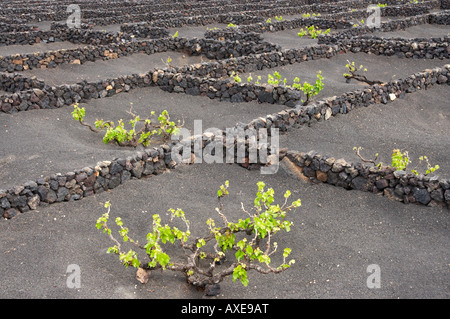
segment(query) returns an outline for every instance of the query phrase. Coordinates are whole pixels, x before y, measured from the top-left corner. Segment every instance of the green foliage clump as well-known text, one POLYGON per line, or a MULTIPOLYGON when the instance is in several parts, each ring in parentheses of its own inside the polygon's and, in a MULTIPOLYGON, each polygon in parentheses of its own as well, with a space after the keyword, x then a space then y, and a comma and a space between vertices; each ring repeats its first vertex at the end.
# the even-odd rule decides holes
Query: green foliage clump
MULTIPOLYGON (((407 171, 407 167, 412 163, 411 159, 410 159, 408 151, 402 151, 399 149, 394 149, 391 158, 391 167, 396 169, 398 171, 407 171)), ((423 175, 428 175, 435 172, 441 167, 438 165, 431 165, 427 156, 424 155, 419 157, 419 163, 426 162, 426 169, 423 175)), ((369 160, 364 158, 360 155, 360 151, 364 148, 360 147, 354 147, 355 154, 364 162, 368 162, 373 164, 380 169, 383 166, 383 162, 376 163, 378 156, 378 152, 375 156, 375 160, 369 160)), ((410 172, 416 175, 422 174, 415 168, 410 172)))
POLYGON ((301 28, 300 32, 298 34, 299 37, 303 37, 309 35, 312 39, 316 39, 320 34, 328 34, 330 33, 330 29, 328 29, 324 31, 313 25, 311 25, 305 29, 301 28))
MULTIPOLYGON (((392 167, 396 168, 398 170, 402 170, 406 171, 408 165, 411 164, 411 159, 410 159, 407 151, 402 152, 400 149, 395 149, 394 151, 393 149, 392 160, 392 167)), ((426 176, 431 173, 433 173, 441 167, 438 165, 432 166, 429 161, 428 157, 424 155, 419 157, 419 161, 420 163, 425 162, 427 167, 426 168, 425 173, 422 174, 426 176)), ((415 168, 410 171, 414 174, 419 175, 420 174, 416 168, 415 168)))
POLYGON ((303 18, 317 17, 321 15, 320 13, 305 13, 303 14, 302 15, 303 18))
MULTIPOLYGON (((157 135, 167 139, 173 134, 176 134, 179 130, 180 122, 178 125, 171 121, 167 110, 164 110, 161 114, 157 116, 156 120, 151 118, 141 119, 139 115, 132 114, 132 106, 128 113, 132 115, 132 118, 129 122, 131 129, 126 129, 122 119, 118 120, 117 125, 112 121, 105 121, 102 119, 95 121, 95 127, 85 123, 84 119, 86 112, 84 107, 80 108, 77 102, 76 104, 75 102, 72 117, 81 124, 88 127, 93 132, 98 133, 104 130, 103 142, 106 144, 111 143, 115 143, 120 146, 131 146, 135 147, 139 145, 148 146, 150 143, 153 136, 157 135), (142 125, 140 129, 137 128, 138 124, 142 125)), ((155 111, 151 111, 151 116, 156 117, 155 111)))
POLYGON ((246 217, 234 222, 229 221, 225 215, 222 200, 229 195, 229 183, 227 180, 217 191, 218 206, 215 210, 223 221, 221 227, 213 218, 209 218, 206 223, 210 234, 191 240, 190 222, 186 219, 185 212, 180 209, 169 209, 170 219, 168 223, 164 224, 159 214, 153 214, 152 231, 147 234, 145 244, 141 245, 130 237, 128 228, 124 227, 122 219, 118 216, 114 222, 119 228, 118 232, 122 239, 122 243, 114 237, 112 230, 108 225, 111 205, 108 201, 105 205, 107 211, 97 220, 96 228, 103 230, 116 245, 108 248, 107 252, 119 255, 119 259, 125 267, 132 266, 139 269, 149 271, 158 269, 176 271, 183 273, 189 283, 204 289, 208 285, 217 284, 230 275, 234 282, 238 280, 246 287, 249 282, 247 274, 250 269, 262 274, 279 273, 286 270, 294 264, 295 260, 286 261, 291 252, 291 248, 284 248, 282 255, 282 263, 277 267, 270 266, 272 255, 277 251, 278 245, 273 241, 276 234, 282 231, 289 232, 293 223, 286 219, 289 213, 299 207, 302 203, 299 199, 288 205, 288 200, 291 195, 290 191, 285 192, 283 205, 275 204, 274 192, 273 188, 265 189, 265 183, 257 182, 258 190, 251 210, 247 211, 241 203, 242 210, 246 217), (175 261, 167 252, 164 245, 178 243, 186 256, 186 262, 175 261), (127 250, 122 248, 123 243, 130 243, 144 251, 148 259, 147 263, 138 257, 138 253, 134 249, 127 250), (177 219, 184 226, 180 228, 175 225, 177 219))
MULTIPOLYGON (((357 23, 356 23, 352 25, 354 26, 352 27, 357 27, 361 26, 357 23)), ((363 19, 360 21, 362 27, 363 24, 364 26, 364 19, 363 19)))
MULTIPOLYGON (((285 20, 284 19, 282 16, 275 16, 274 18, 277 22, 281 22, 285 20)), ((266 21, 266 23, 271 24, 272 22, 272 18, 268 18, 266 21)))
MULTIPOLYGON (((300 78, 296 77, 293 80, 292 86, 287 84, 287 78, 282 79, 281 75, 278 71, 274 71, 274 74, 267 74, 267 80, 266 84, 274 86, 284 85, 285 87, 301 91, 305 94, 306 98, 305 100, 301 100, 304 106, 311 102, 312 97, 318 95, 324 87, 323 77, 320 70, 317 74, 317 79, 315 83, 311 84, 305 81, 302 85, 300 82, 300 78)), ((231 77, 235 83, 240 83, 243 81, 238 74, 233 71, 231 77)), ((255 85, 261 85, 261 76, 258 76, 255 85)), ((247 83, 250 84, 253 79, 251 73, 247 79, 247 83)))
POLYGON ((240 74, 238 74, 233 71, 230 77, 234 80, 235 83, 241 83, 242 81, 241 77, 238 75, 240 74))
POLYGON ((306 95, 306 100, 302 100, 303 105, 307 105, 311 100, 312 97, 315 96, 320 93, 324 86, 323 77, 320 70, 317 74, 317 79, 315 83, 311 84, 307 82, 305 82, 302 84, 298 83, 301 81, 298 78, 294 78, 293 88, 300 90, 306 95))

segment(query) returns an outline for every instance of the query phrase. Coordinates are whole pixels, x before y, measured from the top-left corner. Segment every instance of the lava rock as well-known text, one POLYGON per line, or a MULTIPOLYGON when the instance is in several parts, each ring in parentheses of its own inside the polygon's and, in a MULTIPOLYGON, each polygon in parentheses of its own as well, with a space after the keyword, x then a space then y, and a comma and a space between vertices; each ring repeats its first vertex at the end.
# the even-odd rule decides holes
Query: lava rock
POLYGON ((413 190, 413 194, 416 201, 422 204, 427 205, 431 200, 431 199, 430 195, 426 189, 422 189, 415 187, 413 190))

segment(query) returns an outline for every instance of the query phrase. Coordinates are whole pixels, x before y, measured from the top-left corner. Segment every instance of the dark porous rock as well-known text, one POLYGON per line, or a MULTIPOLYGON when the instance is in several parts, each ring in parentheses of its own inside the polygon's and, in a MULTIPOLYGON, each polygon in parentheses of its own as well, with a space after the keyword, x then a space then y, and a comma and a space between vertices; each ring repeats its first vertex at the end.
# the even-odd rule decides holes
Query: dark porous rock
POLYGON ((437 189, 433 191, 432 191, 430 195, 430 197, 434 200, 438 202, 443 202, 444 200, 444 193, 443 189, 437 189))
POLYGON ((336 185, 338 181, 338 173, 335 173, 330 170, 330 172, 329 170, 327 174, 328 176, 327 181, 329 184, 336 185))
MULTIPOLYGON (((450 188, 450 180, 441 180, 439 183, 442 188, 442 189, 447 190, 449 190, 450 188)), ((1 191, 0 193, 0 198, 1 196, 1 191)))
POLYGON ((438 83, 443 84, 441 83, 446 83, 448 79, 447 77, 441 74, 442 75, 439 75, 437 79, 438 83))
POLYGON ((78 183, 82 182, 88 177, 87 174, 88 173, 83 172, 77 175, 76 176, 75 178, 78 183))
POLYGON ((122 184, 128 180, 130 180, 131 176, 131 173, 127 171, 123 171, 122 174, 121 178, 121 182, 122 184))
POLYGON ((27 200, 25 196, 13 196, 11 200, 11 206, 14 207, 23 207, 27 205, 27 200))
POLYGON ((413 193, 414 197, 418 203, 420 203, 426 205, 430 202, 431 198, 430 195, 426 189, 421 189, 416 187, 414 188, 413 189, 413 193))
POLYGON ((64 201, 66 196, 69 195, 69 189, 64 187, 60 187, 57 192, 57 201, 59 202, 64 201))
POLYGON ((233 103, 239 103, 244 102, 244 101, 243 97, 241 93, 237 93, 233 95, 232 94, 230 101, 233 103))
POLYGON ((137 161, 139 162, 134 163, 131 171, 133 176, 134 176, 139 179, 139 177, 140 179, 144 170, 144 166, 142 162, 141 161, 137 161))
POLYGON ((109 179, 108 187, 109 189, 113 189, 118 186, 120 185, 121 179, 119 174, 116 175, 111 177, 110 181, 109 179))
POLYGON ((163 161, 159 161, 154 163, 154 174, 158 175, 159 174, 163 173, 165 171, 166 167, 163 161))
POLYGON ((122 172, 123 168, 124 167, 117 162, 113 162, 111 165, 110 170, 110 174, 113 175, 117 174, 118 173, 122 172))
POLYGON ((67 180, 68 179, 64 176, 59 176, 58 175, 57 180, 59 184, 59 186, 64 186, 67 180))
POLYGON ((404 188, 400 185, 402 184, 397 184, 395 187, 394 191, 396 195, 401 196, 399 197, 403 197, 404 193, 405 195, 404 188))
POLYGON ((320 166, 320 160, 317 158, 313 158, 311 162, 311 165, 310 165, 312 169, 317 170, 319 170, 320 166))
POLYGON ((29 181, 24 184, 25 188, 28 188, 30 191, 34 192, 36 191, 38 186, 36 182, 34 181, 29 181))
POLYGON ((338 175, 340 181, 346 181, 349 176, 348 174, 343 171, 338 175))
POLYGON ((6 197, 4 197, 0 199, 0 208, 7 209, 11 207, 11 205, 9 201, 6 197))
POLYGON ((369 190, 369 186, 368 179, 360 176, 358 176, 353 179, 350 185, 353 188, 357 190, 363 191, 367 191, 369 190))
POLYGON ((104 177, 100 176, 98 176, 94 184, 94 189, 96 192, 104 190, 104 188, 106 184, 106 179, 104 177))
POLYGON ((211 285, 206 285, 205 290, 205 296, 216 296, 220 294, 220 285, 218 284, 215 284, 211 285))
POLYGON ((266 103, 273 104, 274 102, 273 96, 272 92, 270 92, 262 91, 258 96, 258 101, 261 103, 266 103))
POLYGON ((49 188, 44 186, 45 185, 40 185, 39 187, 38 185, 37 191, 36 191, 39 196, 41 201, 45 201, 46 198, 49 191, 49 188))
POLYGON ((58 198, 56 192, 51 189, 49 189, 47 195, 44 200, 45 202, 50 203, 54 203, 58 198))
POLYGON ((6 209, 3 214, 3 217, 7 219, 10 219, 16 216, 19 212, 18 210, 13 208, 8 208, 10 209, 6 209))
POLYGON ((96 174, 93 174, 87 178, 84 182, 85 187, 89 188, 93 188, 95 184, 96 179, 100 176, 96 176, 96 174))
POLYGON ((50 180, 49 184, 51 189, 55 191, 57 191, 59 186, 59 182, 56 180, 50 180))
POLYGON ((303 174, 308 177, 316 177, 316 171, 312 168, 308 166, 305 166, 303 169, 303 174))
POLYGON ((444 194, 444 198, 446 202, 450 202, 450 190, 446 190, 444 194))
POLYGON ((380 179, 375 182, 376 187, 381 190, 382 190, 389 186, 388 180, 386 179, 380 179))
POLYGON ((196 96, 200 94, 200 92, 198 88, 199 87, 191 87, 193 88, 189 88, 185 89, 185 92, 186 94, 196 96))
POLYGON ((321 160, 320 163, 319 167, 320 171, 327 173, 331 168, 331 165, 329 165, 323 160, 321 160))

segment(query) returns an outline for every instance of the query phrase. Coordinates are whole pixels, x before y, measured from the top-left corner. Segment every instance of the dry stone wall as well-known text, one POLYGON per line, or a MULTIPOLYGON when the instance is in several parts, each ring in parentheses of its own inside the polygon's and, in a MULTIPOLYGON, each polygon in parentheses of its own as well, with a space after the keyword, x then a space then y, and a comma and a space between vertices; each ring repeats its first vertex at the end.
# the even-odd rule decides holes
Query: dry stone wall
POLYGON ((321 155, 314 151, 306 153, 289 151, 286 157, 297 166, 303 175, 313 180, 344 188, 348 190, 354 190, 368 192, 384 196, 390 199, 405 203, 413 203, 432 206, 450 205, 450 180, 439 180, 438 177, 430 177, 422 175, 417 175, 390 167, 383 167, 379 168, 371 166, 367 166, 363 163, 351 163, 343 159, 336 159, 333 157, 321 155))

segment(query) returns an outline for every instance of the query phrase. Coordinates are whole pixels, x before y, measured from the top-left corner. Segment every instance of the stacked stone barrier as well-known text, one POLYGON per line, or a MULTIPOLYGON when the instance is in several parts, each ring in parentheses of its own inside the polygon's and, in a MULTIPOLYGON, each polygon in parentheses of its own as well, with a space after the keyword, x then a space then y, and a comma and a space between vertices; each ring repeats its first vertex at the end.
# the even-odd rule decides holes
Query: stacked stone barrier
POLYGON ((0 23, 0 33, 20 32, 23 32, 36 31, 37 27, 35 26, 26 25, 14 24, 4 23, 0 23))
POLYGON ((305 153, 301 152, 289 151, 286 156, 298 169, 305 176, 313 180, 350 190, 369 192, 379 195, 383 195, 391 200, 407 203, 413 203, 431 206, 445 206, 450 209, 450 180, 440 179, 436 176, 432 177, 410 173, 390 167, 380 167, 368 166, 363 163, 358 163, 354 164, 343 159, 336 159, 330 156, 321 155, 314 151, 305 153))
POLYGON ((109 32, 89 30, 85 29, 66 28, 64 29, 58 29, 42 31, 16 32, 2 33, 0 36, 0 45, 8 46, 11 45, 31 45, 39 43, 48 43, 65 41, 77 44, 96 45, 103 45, 111 43, 120 43, 133 40, 133 38, 128 34, 121 32, 109 32))
POLYGON ((177 38, 167 37, 169 38, 137 41, 130 41, 122 43, 113 43, 105 45, 86 46, 72 49, 65 49, 40 53, 22 54, 0 57, 0 72, 15 72, 37 68, 53 68, 61 64, 71 63, 82 64, 88 61, 92 62, 101 59, 115 59, 137 53, 153 54, 158 52, 175 51, 181 51, 191 55, 205 55, 207 58, 219 60, 228 58, 232 56, 237 57, 247 55, 281 50, 279 46, 266 42, 254 43, 250 42, 244 43, 229 41, 217 41, 213 39, 189 39, 177 37, 177 38))
POLYGON ((46 86, 44 82, 35 78, 28 78, 16 73, 11 75, 9 74, 0 73, 0 90, 7 92, 15 93, 17 92, 24 91, 35 88, 42 89, 46 86))
POLYGON ((169 31, 165 28, 156 27, 150 26, 143 24, 124 24, 120 26, 120 31, 129 34, 133 35, 140 38, 152 38, 152 39, 168 37, 169 35, 169 31))
POLYGON ((448 59, 450 54, 449 43, 450 37, 438 38, 434 38, 431 40, 420 38, 413 39, 393 38, 384 38, 368 35, 364 35, 340 41, 340 45, 342 49, 355 53, 359 52, 370 53, 389 56, 396 55, 399 57, 404 58, 448 59))
POLYGON ((213 39, 221 41, 225 41, 226 40, 230 41, 249 42, 260 43, 264 41, 262 36, 260 33, 252 32, 241 32, 233 30, 234 28, 230 27, 230 28, 216 30, 212 29, 213 30, 207 30, 204 35, 204 38, 209 39, 213 39))

